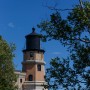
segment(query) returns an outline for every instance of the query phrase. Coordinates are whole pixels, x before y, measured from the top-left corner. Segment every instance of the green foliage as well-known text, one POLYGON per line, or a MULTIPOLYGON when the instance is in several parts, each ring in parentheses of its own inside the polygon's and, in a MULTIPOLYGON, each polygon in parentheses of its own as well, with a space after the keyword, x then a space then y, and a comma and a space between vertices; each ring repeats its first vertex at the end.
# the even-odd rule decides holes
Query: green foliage
POLYGON ((15 83, 16 79, 16 75, 14 73, 14 68, 13 61, 12 60, 14 56, 13 52, 15 49, 15 48, 14 44, 9 45, 5 40, 4 41, 0 35, 0 90, 16 90, 15 83))
POLYGON ((41 32, 43 33, 43 38, 41 38, 45 41, 49 40, 53 40, 53 39, 58 41, 61 42, 62 45, 66 46, 68 51, 70 54, 71 55, 66 58, 55 58, 51 60, 50 64, 50 68, 47 69, 46 81, 47 80, 49 84, 50 89, 51 88, 55 88, 54 89, 60 88, 64 88, 66 90, 90 90, 90 2, 83 2, 83 8, 82 8, 78 5, 76 5, 68 15, 66 20, 64 20, 61 16, 59 12, 56 12, 51 15, 50 16, 50 20, 47 20, 40 23, 41 24, 37 26, 40 28, 41 28, 41 32))

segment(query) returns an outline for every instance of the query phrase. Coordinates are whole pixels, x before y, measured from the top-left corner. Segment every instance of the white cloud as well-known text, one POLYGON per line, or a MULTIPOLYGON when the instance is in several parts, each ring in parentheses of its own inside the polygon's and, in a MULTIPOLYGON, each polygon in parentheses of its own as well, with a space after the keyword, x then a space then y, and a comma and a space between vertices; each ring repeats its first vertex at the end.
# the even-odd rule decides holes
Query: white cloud
POLYGON ((8 27, 13 28, 16 26, 11 22, 9 24, 8 22, 8 27))

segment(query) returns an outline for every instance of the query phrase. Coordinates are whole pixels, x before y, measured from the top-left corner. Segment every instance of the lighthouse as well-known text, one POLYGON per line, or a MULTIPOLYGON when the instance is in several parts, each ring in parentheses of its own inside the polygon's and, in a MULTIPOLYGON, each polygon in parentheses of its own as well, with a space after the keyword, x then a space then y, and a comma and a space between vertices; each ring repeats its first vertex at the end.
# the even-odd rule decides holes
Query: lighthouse
POLYGON ((29 34, 25 36, 26 40, 26 47, 23 51, 23 57, 22 68, 22 72, 25 72, 26 74, 25 78, 25 82, 24 82, 22 87, 23 89, 24 90, 46 90, 44 87, 45 84, 46 86, 45 77, 44 79, 45 75, 45 70, 44 65, 45 67, 44 56, 44 52, 45 52, 42 48, 41 50, 40 43, 41 35, 36 33, 35 28, 32 28, 32 32, 29 34))

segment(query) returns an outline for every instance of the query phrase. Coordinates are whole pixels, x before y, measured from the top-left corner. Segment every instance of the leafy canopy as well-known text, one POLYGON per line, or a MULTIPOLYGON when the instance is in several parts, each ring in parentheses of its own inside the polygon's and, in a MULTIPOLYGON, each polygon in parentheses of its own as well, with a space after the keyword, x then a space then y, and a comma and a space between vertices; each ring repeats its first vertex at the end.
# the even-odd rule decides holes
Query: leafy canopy
POLYGON ((13 52, 15 48, 15 46, 13 44, 9 45, 5 40, 4 41, 0 35, 0 90, 16 90, 15 83, 16 79, 16 75, 14 73, 14 68, 13 61, 12 61, 14 56, 13 52))
POLYGON ((59 11, 55 11, 57 12, 51 14, 50 16, 50 20, 46 20, 41 22, 38 26, 40 29, 41 27, 41 32, 43 33, 42 40, 45 41, 49 40, 53 40, 53 39, 58 41, 61 42, 62 45, 66 46, 68 51, 70 54, 71 55, 66 57, 68 58, 61 58, 57 57, 53 59, 51 59, 50 64, 50 68, 47 69, 46 81, 47 79, 49 86, 49 88, 53 88, 55 89, 60 88, 64 88, 66 90, 82 90, 87 89, 85 90, 90 90, 90 2, 83 2, 83 8, 82 8, 78 5, 77 5, 71 10, 67 16, 67 18, 65 19, 62 18, 59 11))

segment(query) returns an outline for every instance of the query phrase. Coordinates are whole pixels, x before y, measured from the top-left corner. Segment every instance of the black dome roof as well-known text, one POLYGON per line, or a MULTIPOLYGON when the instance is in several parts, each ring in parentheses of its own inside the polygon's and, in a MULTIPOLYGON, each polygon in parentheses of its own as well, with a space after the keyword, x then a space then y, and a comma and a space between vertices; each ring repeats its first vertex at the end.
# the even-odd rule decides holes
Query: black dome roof
POLYGON ((24 37, 28 37, 35 36, 40 36, 40 34, 38 34, 35 32, 35 28, 32 28, 32 33, 29 34, 24 37))

